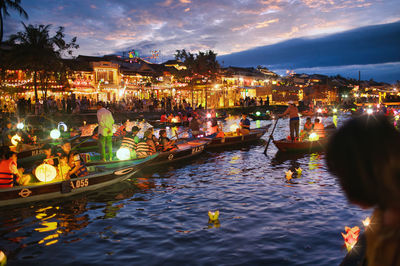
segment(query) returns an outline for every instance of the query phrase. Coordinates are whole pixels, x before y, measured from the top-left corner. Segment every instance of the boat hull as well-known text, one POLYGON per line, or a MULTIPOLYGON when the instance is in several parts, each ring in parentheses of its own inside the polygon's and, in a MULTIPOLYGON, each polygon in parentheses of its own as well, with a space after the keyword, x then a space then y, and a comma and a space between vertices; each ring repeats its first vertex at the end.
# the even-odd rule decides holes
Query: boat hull
POLYGON ((278 150, 282 152, 296 152, 300 153, 305 152, 303 153, 318 151, 324 150, 326 145, 328 141, 328 138, 324 138, 317 141, 292 142, 291 141, 283 140, 273 141, 278 150))
POLYGON ((229 136, 222 138, 206 138, 208 137, 200 138, 203 140, 207 140, 211 142, 207 145, 207 148, 212 149, 223 148, 239 146, 247 144, 258 140, 266 133, 270 126, 270 125, 267 126, 262 128, 254 129, 250 130, 250 133, 246 135, 233 136, 229 136))
POLYGON ((12 188, 0 190, 0 206, 5 206, 28 203, 29 202, 40 201, 68 197, 78 194, 99 189, 122 181, 127 179, 134 175, 138 171, 147 166, 157 156, 151 156, 147 158, 135 161, 135 163, 127 162, 116 169, 116 165, 98 165, 96 169, 97 172, 84 177, 71 179, 66 181, 55 182, 44 184, 39 183, 34 185, 24 186, 17 186, 12 188))

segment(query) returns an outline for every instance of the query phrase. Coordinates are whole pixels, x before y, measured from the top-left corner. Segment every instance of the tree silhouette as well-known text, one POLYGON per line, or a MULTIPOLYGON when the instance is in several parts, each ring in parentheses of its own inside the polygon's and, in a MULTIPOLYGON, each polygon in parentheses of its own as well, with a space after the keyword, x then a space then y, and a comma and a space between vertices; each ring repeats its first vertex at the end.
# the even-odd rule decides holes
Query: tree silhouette
POLYGON ((0 44, 2 41, 3 37, 4 25, 4 21, 5 17, 10 16, 8 9, 16 10, 19 14, 25 18, 28 18, 28 15, 26 11, 20 6, 21 0, 0 0, 0 44))

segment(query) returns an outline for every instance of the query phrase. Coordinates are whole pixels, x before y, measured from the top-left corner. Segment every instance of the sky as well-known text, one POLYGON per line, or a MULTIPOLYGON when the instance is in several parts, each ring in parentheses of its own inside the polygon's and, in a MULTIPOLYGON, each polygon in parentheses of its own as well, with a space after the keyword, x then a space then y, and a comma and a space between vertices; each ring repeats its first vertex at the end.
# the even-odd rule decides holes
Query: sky
POLYGON ((148 55, 153 50, 161 50, 160 61, 172 57, 176 49, 184 49, 194 52, 211 49, 221 55, 242 51, 256 47, 273 44, 294 38, 319 36, 348 30, 370 25, 391 23, 400 20, 400 7, 399 0, 215 0, 56 0, 22 0, 22 5, 29 15, 29 20, 24 20, 13 12, 5 21, 5 36, 22 29, 20 20, 27 24, 52 24, 54 29, 59 26, 64 26, 68 38, 77 37, 80 48, 75 54, 92 55, 110 54, 121 51, 138 50, 141 55, 148 55))

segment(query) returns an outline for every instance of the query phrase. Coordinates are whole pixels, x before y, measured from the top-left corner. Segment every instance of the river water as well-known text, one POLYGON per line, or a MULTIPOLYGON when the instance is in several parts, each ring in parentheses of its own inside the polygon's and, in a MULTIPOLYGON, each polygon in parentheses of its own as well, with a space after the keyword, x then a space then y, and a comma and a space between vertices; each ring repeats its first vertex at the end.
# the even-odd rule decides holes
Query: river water
MULTIPOLYGON (((0 248, 8 255, 8 265, 173 265, 338 265, 346 253, 340 232, 344 232, 344 226, 362 226, 361 220, 371 213, 349 204, 341 191, 337 181, 327 171, 323 153, 289 156, 277 153, 276 147, 271 143, 268 150, 268 156, 263 155, 263 141, 244 148, 213 152, 207 151, 198 157, 176 165, 139 173, 135 178, 103 190, 63 200, 35 203, 28 206, 17 206, 0 209, 0 248), (289 181, 285 178, 285 171, 303 168, 301 175, 289 181), (208 210, 220 210, 219 221, 209 223, 208 210)), ((288 135, 288 120, 279 120, 275 133, 275 139, 288 135)), ((270 121, 252 122, 252 127, 271 123, 270 121)), ((326 125, 333 118, 323 118, 326 125)), ((339 124, 347 118, 339 117, 339 124)), ((268 140, 269 132, 262 139, 268 140)))

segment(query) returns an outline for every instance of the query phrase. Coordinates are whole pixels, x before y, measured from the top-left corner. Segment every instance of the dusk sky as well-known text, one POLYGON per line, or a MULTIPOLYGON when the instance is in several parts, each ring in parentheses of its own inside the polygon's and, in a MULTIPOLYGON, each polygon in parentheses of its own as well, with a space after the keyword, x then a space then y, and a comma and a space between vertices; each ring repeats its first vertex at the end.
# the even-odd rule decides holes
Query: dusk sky
MULTIPOLYGON (((316 36, 334 33, 369 25, 390 23, 400 20, 400 7, 399 0, 255 0, 222 0, 218 1, 204 0, 70 0, 22 0, 22 5, 29 15, 29 20, 23 21, 29 24, 52 24, 54 29, 58 26, 64 26, 69 38, 77 35, 80 48, 75 54, 96 55, 110 54, 119 51, 136 49, 142 54, 149 54, 152 49, 160 50, 163 58, 171 57, 176 49, 185 49, 195 52, 201 50, 212 49, 220 55, 241 51, 260 46, 269 45, 292 38, 316 36)), ((21 18, 14 12, 5 21, 5 37, 21 29, 21 18)))

